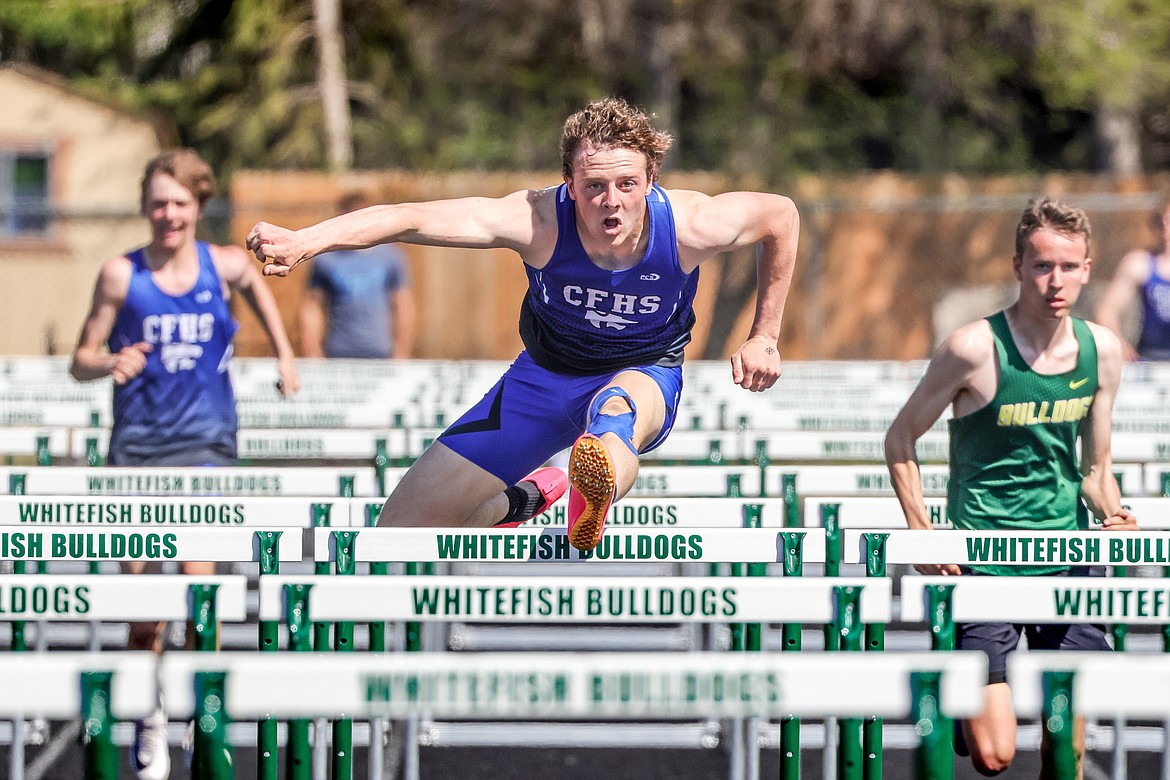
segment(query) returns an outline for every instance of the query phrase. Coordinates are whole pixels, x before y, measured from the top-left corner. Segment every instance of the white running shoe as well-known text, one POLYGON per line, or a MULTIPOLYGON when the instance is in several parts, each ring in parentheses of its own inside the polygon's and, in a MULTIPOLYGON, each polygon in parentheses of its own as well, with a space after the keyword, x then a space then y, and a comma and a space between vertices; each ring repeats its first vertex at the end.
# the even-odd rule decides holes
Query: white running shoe
POLYGON ((170 756, 167 731, 168 723, 164 710, 160 707, 145 719, 135 722, 134 739, 131 748, 131 763, 138 780, 167 780, 170 775, 170 756))

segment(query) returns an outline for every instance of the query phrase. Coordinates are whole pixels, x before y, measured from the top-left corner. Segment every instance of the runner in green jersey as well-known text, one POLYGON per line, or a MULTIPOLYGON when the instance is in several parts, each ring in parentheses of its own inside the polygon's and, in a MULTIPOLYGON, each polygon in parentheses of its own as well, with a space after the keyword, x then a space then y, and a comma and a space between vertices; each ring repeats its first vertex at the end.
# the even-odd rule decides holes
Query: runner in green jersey
MULTIPOLYGON (((1120 490, 1112 473, 1111 412, 1121 376, 1122 358, 1120 340, 1106 328, 1072 317, 1071 310, 1090 275, 1089 222, 1083 211, 1046 198, 1030 202, 1017 226, 1013 269, 1020 288, 1016 302, 1000 313, 966 325, 949 336, 932 358, 921 381, 889 429, 884 446, 892 481, 910 528, 930 531, 931 525, 923 497, 915 443, 950 406, 952 412, 948 514, 954 527, 971 530, 1073 530, 1083 527, 1090 511, 1108 531, 1137 530, 1137 520, 1121 506, 1120 490)), ((990 657, 984 714, 962 724, 962 736, 977 772, 996 775, 1009 767, 1015 755, 1016 720, 1006 679, 1006 660, 1024 630, 1033 649, 1108 650, 1103 631, 1097 626, 1022 626, 1003 623, 960 624, 959 649, 982 649, 990 657)), ((968 573, 952 563, 916 566, 922 574, 1068 574, 1064 567, 1036 567, 1026 570, 990 566, 968 573)), ((1078 718, 1076 732, 1078 760, 1083 750, 1083 722, 1078 718)))

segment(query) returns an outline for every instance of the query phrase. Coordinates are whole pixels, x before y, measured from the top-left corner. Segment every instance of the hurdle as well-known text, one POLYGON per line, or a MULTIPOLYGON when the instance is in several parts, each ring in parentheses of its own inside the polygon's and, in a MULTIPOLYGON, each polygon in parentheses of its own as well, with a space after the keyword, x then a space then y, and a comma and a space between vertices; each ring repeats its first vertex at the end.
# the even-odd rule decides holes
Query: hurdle
MULTIPOLYGON (((146 574, 134 576, 88 575, 16 575, 5 577, 0 585, 0 608, 4 620, 27 618, 42 621, 156 621, 189 620, 193 624, 195 650, 207 652, 218 648, 218 621, 242 622, 247 619, 246 596, 247 586, 246 577, 238 575, 180 576, 146 574)), ((26 710, 14 716, 14 732, 10 755, 10 779, 19 780, 24 777, 24 718, 27 714, 39 719, 53 715, 41 706, 42 696, 39 690, 25 698, 26 710)), ((113 750, 107 734, 96 734, 86 729, 86 764, 97 760, 96 754, 113 750)), ((22 659, 37 656, 57 657, 60 653, 15 653, 5 655, 4 667, 20 666, 22 659)), ((139 718, 154 708, 153 702, 139 718)), ((146 653, 131 653, 138 656, 151 655, 146 653)))
POLYGON ((213 468, 117 467, 87 467, 53 466, 49 467, 0 467, 0 488, 13 495, 92 496, 117 496, 140 495, 221 497, 228 496, 273 497, 376 496, 378 490, 373 468, 315 467, 221 467, 213 468))
MULTIPOLYGON (((0 526, 0 560, 61 562, 68 561, 87 561, 92 564, 107 561, 136 561, 157 562, 206 561, 219 563, 256 562, 262 579, 279 571, 280 563, 300 562, 302 558, 303 528, 289 525, 275 527, 257 526, 235 526, 169 527, 159 530, 143 530, 139 528, 86 528, 80 531, 22 527, 10 530, 10 525, 0 526)), ((275 760, 276 723, 260 723, 261 767, 275 760)), ((276 624, 260 622, 259 645, 262 650, 276 650, 276 624)), ((34 582, 51 578, 57 575, 29 575, 34 582)), ((127 584, 141 582, 142 575, 133 575, 127 584)), ((114 580, 120 580, 122 575, 99 575, 114 580)), ((132 514, 136 499, 128 499, 132 514)), ((13 741, 23 746, 23 735, 13 741)), ((12 517, 11 509, 0 516, 12 517)), ((13 497, 0 499, 11 504, 13 497)), ((106 505, 95 501, 97 507, 106 505)))
MULTIPOLYGON (((595 623, 760 622, 831 622, 841 609, 864 621, 888 621, 889 580, 783 578, 779 579, 710 577, 669 579, 597 577, 382 577, 362 578, 325 576, 308 579, 291 577, 265 578, 261 583, 261 614, 265 619, 287 618, 340 621, 447 621, 453 619, 480 622, 526 623, 536 620, 595 623), (475 593, 482 591, 509 595, 514 601, 476 603, 475 593), (299 599, 291 605, 283 601, 299 599)), ((417 777, 419 740, 412 736, 406 744, 406 777, 417 777)), ((741 760, 742 742, 735 741, 733 758, 741 760)), ((340 531, 337 537, 359 536, 370 532, 340 531)))
MULTIPOLYGON (((1029 717, 1042 716, 1046 725, 1060 726, 1049 730, 1049 742, 1044 746, 1051 766, 1072 768, 1074 762, 1070 715, 1111 718, 1118 720, 1128 717, 1163 721, 1163 740, 1170 736, 1170 656, 1155 654, 1125 656, 1123 664, 1114 653, 1059 653, 1049 652, 1014 653, 1008 663, 1008 673, 1012 681, 1014 706, 1018 714, 1029 717)), ((1170 774, 1170 756, 1164 750, 1160 776, 1165 780, 1170 774)), ((1113 777, 1124 777, 1124 771, 1113 777)))
POLYGON ((109 737, 114 721, 142 717, 153 707, 156 679, 177 717, 194 716, 210 748, 206 760, 194 762, 191 775, 198 780, 223 780, 232 777, 225 726, 231 719, 339 717, 409 717, 427 713, 448 717, 538 718, 566 714, 583 719, 637 719, 653 717, 770 717, 792 712, 806 717, 848 716, 873 711, 891 717, 913 717, 920 727, 916 778, 951 778, 949 749, 936 738, 949 732, 949 719, 975 715, 987 665, 981 654, 893 654, 863 658, 844 655, 801 656, 778 654, 586 654, 569 668, 553 654, 489 654, 473 657, 426 653, 409 656, 292 654, 272 656, 232 653, 173 653, 156 661, 148 654, 36 654, 0 667, 0 717, 20 717, 33 688, 48 714, 60 718, 83 717, 87 726, 86 780, 116 776, 117 758, 109 737))

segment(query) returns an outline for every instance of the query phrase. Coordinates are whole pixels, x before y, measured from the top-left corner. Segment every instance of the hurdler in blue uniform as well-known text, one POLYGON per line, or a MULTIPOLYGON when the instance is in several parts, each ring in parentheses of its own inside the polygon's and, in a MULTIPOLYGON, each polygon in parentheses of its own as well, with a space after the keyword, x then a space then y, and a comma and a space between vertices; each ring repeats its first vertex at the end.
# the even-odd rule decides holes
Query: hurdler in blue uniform
MULTIPOLYGON (((194 239, 203 205, 215 189, 211 170, 192 150, 177 150, 160 154, 147 164, 142 182, 142 212, 152 229, 149 245, 103 263, 69 371, 80 382, 112 377, 114 384, 114 422, 109 451, 110 464, 126 466, 179 466, 224 465, 236 462, 236 412, 228 371, 236 326, 227 307, 226 290, 241 294, 254 310, 269 335, 278 358, 281 392, 290 396, 299 386, 293 353, 273 297, 246 253, 236 247, 213 246, 194 239)), ((164 780, 170 769, 166 714, 160 702, 155 712, 136 723, 130 757, 139 780, 164 780)), ((128 649, 162 651, 162 622, 134 622, 129 629, 128 649)), ((184 575, 213 575, 214 563, 190 561, 180 564, 184 575)), ((123 571, 141 574, 149 565, 141 560, 123 562, 123 571)))
POLYGON ((774 194, 737 192, 714 195, 660 188, 655 182, 672 137, 653 127, 648 116, 618 98, 595 101, 565 120, 561 144, 563 186, 520 191, 501 198, 469 198, 369 207, 294 232, 262 222, 249 235, 248 244, 269 274, 286 275, 292 267, 323 252, 397 241, 436 246, 513 249, 524 263, 530 284, 522 305, 520 331, 526 349, 492 390, 443 434, 407 472, 382 509, 379 525, 489 526, 519 524, 550 505, 566 490, 566 477, 554 468, 528 473, 569 444, 569 541, 583 551, 599 544, 609 506, 635 484, 639 454, 659 444, 671 430, 681 388, 681 364, 694 320, 692 308, 700 263, 722 252, 757 246, 758 299, 750 336, 731 358, 733 381, 752 392, 770 388, 780 375, 780 359, 776 345, 796 252, 799 219, 791 199, 774 194))
POLYGON ((151 345, 142 373, 113 388, 113 423, 108 458, 110 465, 230 465, 236 461, 237 416, 228 365, 232 352, 232 339, 237 327, 223 294, 222 285, 207 243, 197 242, 199 273, 194 287, 176 296, 162 291, 154 281, 143 249, 128 254, 132 267, 128 291, 107 342, 110 355, 131 344, 142 343, 151 345))

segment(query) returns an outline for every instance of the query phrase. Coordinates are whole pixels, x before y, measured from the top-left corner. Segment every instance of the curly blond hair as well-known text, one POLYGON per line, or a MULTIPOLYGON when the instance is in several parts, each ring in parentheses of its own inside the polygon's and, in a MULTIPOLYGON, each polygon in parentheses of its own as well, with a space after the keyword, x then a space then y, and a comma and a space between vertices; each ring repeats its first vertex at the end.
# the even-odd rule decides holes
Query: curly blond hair
POLYGON ((655 128, 650 121, 656 117, 636 108, 620 98, 610 97, 593 101, 565 121, 561 140, 562 166, 564 177, 571 178, 573 171, 572 162, 577 151, 585 142, 603 148, 625 148, 643 153, 647 159, 647 171, 650 182, 656 182, 664 158, 674 139, 669 133, 655 128))

